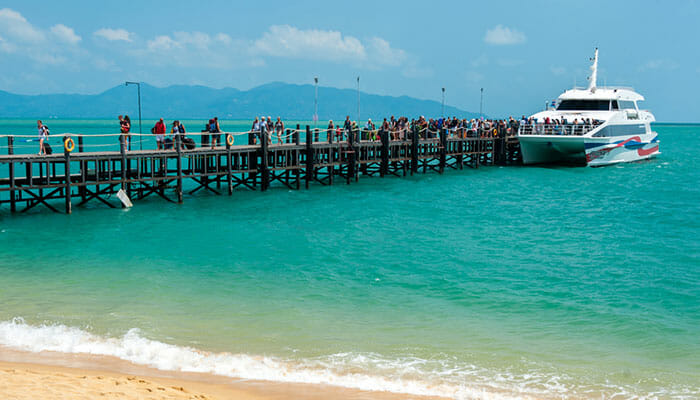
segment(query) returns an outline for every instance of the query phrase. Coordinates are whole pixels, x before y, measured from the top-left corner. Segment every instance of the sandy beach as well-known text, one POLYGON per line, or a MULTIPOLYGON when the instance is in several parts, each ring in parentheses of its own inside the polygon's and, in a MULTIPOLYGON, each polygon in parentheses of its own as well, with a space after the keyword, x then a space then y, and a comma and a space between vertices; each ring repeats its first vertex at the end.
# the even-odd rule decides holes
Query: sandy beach
POLYGON ((115 358, 84 355, 68 355, 50 352, 34 353, 23 352, 0 347, 0 398, 5 400, 54 399, 88 400, 95 399, 160 399, 164 400, 199 399, 269 400, 286 399, 320 400, 328 399, 369 400, 432 399, 425 397, 356 390, 324 385, 292 384, 262 381, 238 380, 206 374, 169 372, 136 365, 115 358))

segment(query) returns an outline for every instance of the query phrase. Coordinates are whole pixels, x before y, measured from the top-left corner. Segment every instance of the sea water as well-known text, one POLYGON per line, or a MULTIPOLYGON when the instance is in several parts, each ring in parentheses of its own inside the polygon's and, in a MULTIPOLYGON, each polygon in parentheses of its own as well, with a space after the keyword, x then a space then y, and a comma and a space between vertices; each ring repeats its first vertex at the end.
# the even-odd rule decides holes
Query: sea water
MULTIPOLYGON (((653 160, 594 169, 565 167, 484 167, 402 178, 360 178, 360 182, 292 191, 277 186, 266 192, 235 191, 233 196, 198 193, 178 205, 154 197, 135 201, 133 209, 110 209, 95 203, 66 215, 40 210, 12 216, 7 205, 0 209, 0 345, 23 350, 108 355, 166 370, 197 371, 240 378, 329 384, 364 389, 465 398, 700 398, 700 162, 694 151, 700 146, 700 125, 656 125, 663 153, 653 160)), ((54 121, 66 131, 96 133, 105 131, 112 121, 54 121)), ((0 134, 13 133, 33 121, 1 120, 0 134)), ((225 122, 225 129, 247 130, 248 122, 225 122)))

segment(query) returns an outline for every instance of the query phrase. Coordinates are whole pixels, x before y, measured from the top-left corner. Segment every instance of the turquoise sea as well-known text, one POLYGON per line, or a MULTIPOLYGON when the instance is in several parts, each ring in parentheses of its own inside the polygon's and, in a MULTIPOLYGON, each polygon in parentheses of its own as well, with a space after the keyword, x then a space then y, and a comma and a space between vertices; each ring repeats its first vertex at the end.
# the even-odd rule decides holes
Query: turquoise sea
MULTIPOLYGON (((186 197, 182 206, 154 198, 136 202, 131 210, 109 209, 95 204, 66 216, 45 211, 13 216, 5 206, 0 211, 0 345, 23 350, 109 355, 166 370, 199 371, 239 378, 328 384, 372 390, 438 395, 454 398, 700 398, 700 157, 700 125, 657 125, 662 154, 655 160, 594 169, 565 167, 486 167, 401 178, 360 178, 360 182, 292 191, 278 187, 263 193, 238 191, 231 197, 203 193, 186 197)), ((64 131, 93 133, 108 132, 114 121, 51 121, 52 133, 64 131)), ((32 121, 0 120, 0 134, 16 133, 34 134, 32 121)), ((227 130, 247 130, 249 122, 224 122, 227 130)))

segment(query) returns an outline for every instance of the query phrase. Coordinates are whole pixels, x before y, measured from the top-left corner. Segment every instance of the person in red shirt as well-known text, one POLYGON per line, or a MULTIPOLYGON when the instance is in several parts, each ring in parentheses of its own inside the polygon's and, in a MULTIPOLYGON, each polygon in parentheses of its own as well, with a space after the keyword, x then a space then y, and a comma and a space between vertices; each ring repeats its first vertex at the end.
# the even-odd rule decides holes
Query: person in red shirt
POLYGON ((164 149, 164 144, 166 129, 166 127, 164 123, 162 118, 160 118, 160 119, 155 125, 153 129, 153 133, 156 135, 157 149, 158 150, 164 149))

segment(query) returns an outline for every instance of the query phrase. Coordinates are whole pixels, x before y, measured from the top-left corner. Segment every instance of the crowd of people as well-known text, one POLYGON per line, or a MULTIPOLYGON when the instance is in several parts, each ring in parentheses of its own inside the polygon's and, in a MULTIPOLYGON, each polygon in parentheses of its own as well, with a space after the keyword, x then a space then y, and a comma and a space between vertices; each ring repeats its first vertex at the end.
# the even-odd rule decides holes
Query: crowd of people
MULTIPOLYGON (((350 133, 358 133, 360 140, 376 141, 380 140, 380 131, 388 132, 391 140, 408 140, 412 131, 416 130, 420 138, 437 138, 439 132, 444 129, 450 137, 482 137, 495 136, 502 132, 512 136, 517 132, 520 125, 535 125, 539 124, 550 125, 566 124, 568 121, 550 120, 539 121, 523 116, 519 121, 513 118, 497 120, 488 119, 428 118, 422 116, 409 120, 406 116, 384 118, 381 122, 376 124, 370 119, 361 127, 347 115, 342 124, 335 124, 333 120, 329 120, 325 133, 336 141, 345 141, 350 137, 350 133)), ((187 137, 187 131, 182 121, 174 120, 169 130, 161 117, 150 130, 155 137, 157 150, 172 150, 179 141, 181 149, 194 149, 196 145, 194 139, 187 137)), ((271 146, 274 137, 277 143, 284 143, 290 133, 285 131, 285 125, 279 115, 274 122, 270 116, 255 117, 249 132, 252 138, 251 144, 257 144, 263 137, 271 146)), ((216 116, 207 121, 201 132, 201 146, 214 148, 222 145, 221 136, 223 132, 216 116)), ((132 128, 131 118, 127 115, 118 115, 121 135, 126 149, 131 150, 132 128)), ((40 119, 37 123, 39 147, 39 155, 50 154, 48 143, 49 130, 40 119)), ((600 122, 593 120, 575 120, 572 124, 595 124, 600 122)), ((315 131, 317 138, 322 129, 315 131)))

